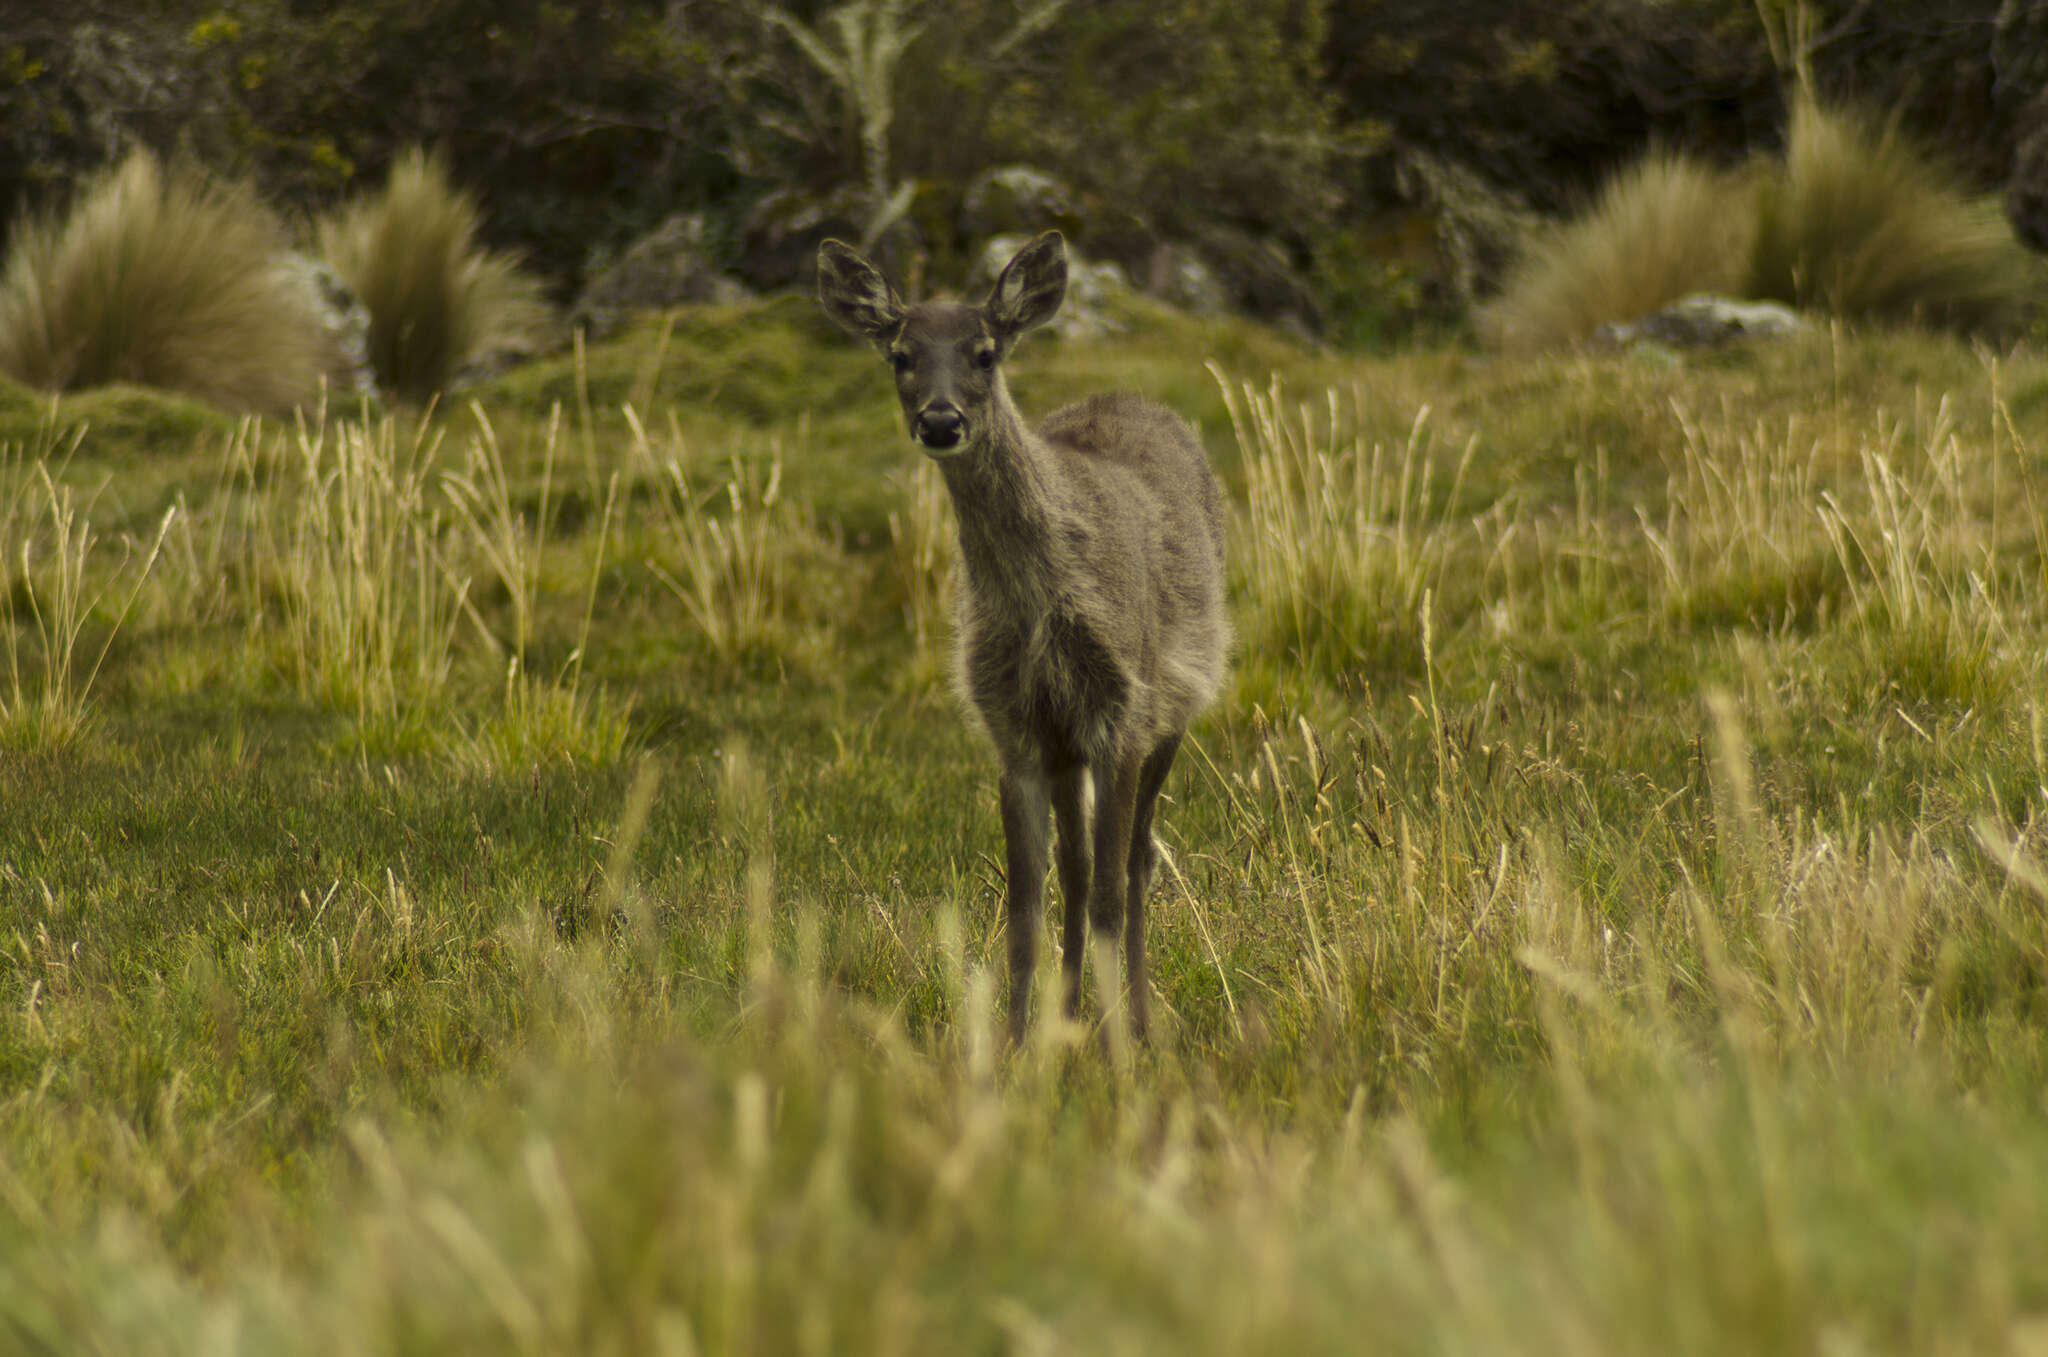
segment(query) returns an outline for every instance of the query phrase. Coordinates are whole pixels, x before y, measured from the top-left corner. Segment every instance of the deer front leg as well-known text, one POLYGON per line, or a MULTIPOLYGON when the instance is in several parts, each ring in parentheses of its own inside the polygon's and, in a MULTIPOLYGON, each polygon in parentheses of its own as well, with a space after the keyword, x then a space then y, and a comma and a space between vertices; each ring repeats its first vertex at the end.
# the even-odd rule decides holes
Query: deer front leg
MULTIPOLYGON (((1089 910, 1092 940, 1103 958, 1113 957, 1125 922, 1127 874, 1141 764, 1138 754, 1120 754, 1113 766, 1102 770, 1097 776, 1094 827, 1092 886, 1089 910)), ((1113 973, 1101 976, 1106 1002, 1114 1006, 1117 982, 1113 973)))
POLYGON ((1000 783, 1000 801, 1006 853, 1006 938, 1010 980, 1008 1035, 1012 1046, 1021 1044, 1027 1028, 1047 866, 1047 784, 1043 775, 1034 770, 1006 769, 1000 783))

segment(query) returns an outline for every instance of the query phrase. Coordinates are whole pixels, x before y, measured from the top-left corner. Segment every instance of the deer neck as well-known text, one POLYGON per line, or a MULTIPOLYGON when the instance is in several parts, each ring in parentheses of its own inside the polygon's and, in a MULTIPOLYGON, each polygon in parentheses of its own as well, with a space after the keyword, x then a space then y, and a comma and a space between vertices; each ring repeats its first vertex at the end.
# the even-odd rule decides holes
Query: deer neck
POLYGON ((1058 474, 1051 450, 1028 429, 999 380, 990 403, 990 417, 967 451, 940 464, 954 504, 968 586, 979 596, 997 602, 1021 621, 1044 613, 1055 592, 1055 499, 1058 493, 1058 474))

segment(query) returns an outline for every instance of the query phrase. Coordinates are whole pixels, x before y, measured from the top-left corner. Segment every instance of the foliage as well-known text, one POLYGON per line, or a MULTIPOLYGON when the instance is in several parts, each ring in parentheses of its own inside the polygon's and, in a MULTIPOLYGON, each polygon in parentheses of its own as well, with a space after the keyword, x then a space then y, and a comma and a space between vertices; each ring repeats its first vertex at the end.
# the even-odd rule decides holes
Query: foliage
POLYGON ((538 282, 523 272, 517 257, 484 248, 478 240, 482 216, 471 195, 452 187, 443 160, 415 149, 395 162, 383 192, 354 202, 316 224, 317 248, 370 313, 368 356, 381 387, 416 404, 444 392, 466 364, 491 352, 523 352, 537 342, 547 315, 538 282))
POLYGON ((1560 212, 1585 198, 1616 166, 1639 157, 1646 140, 1681 148, 1708 161, 1728 161, 1769 136, 1779 120, 1777 81, 1749 0, 1472 0, 1449 6, 1430 0, 1330 0, 1326 50, 1328 77, 1348 116, 1380 130, 1382 151, 1362 162, 1351 192, 1358 209, 1392 206, 1412 198, 1403 182, 1417 159, 1449 162, 1543 211, 1560 212))
POLYGON ((248 185, 210 179, 187 163, 165 168, 148 152, 138 152, 88 183, 67 211, 30 217, 15 226, 0 284, 0 369, 46 390, 70 390, 116 382, 140 383, 195 395, 234 409, 277 412, 314 399, 325 376, 341 367, 340 352, 316 321, 311 300, 288 279, 280 264, 285 242, 277 222, 248 185))
POLYGON ((1075 6, 1035 44, 1037 68, 1018 90, 999 86, 990 129, 999 149, 1014 146, 1017 158, 1048 163, 1165 233, 1185 238, 1225 224, 1297 242, 1310 238, 1334 208, 1327 190, 1335 141, 1327 95, 1317 76, 1322 36, 1319 5, 1286 0, 1176 0, 1172 3, 1075 6))
POLYGON ((1640 317, 1696 291, 1742 291, 1754 223, 1744 178, 1667 150, 1655 150, 1604 184, 1589 209, 1565 223, 1539 226, 1506 277, 1500 294, 1481 312, 1480 329, 1494 342, 1513 347, 1532 348, 1584 342, 1601 324, 1640 317))
POLYGON ((1996 200, 1971 198, 1939 161, 1892 125, 1879 127, 1851 110, 1826 108, 1809 95, 1794 100, 1783 177, 1765 181, 1761 187, 1750 284, 1755 294, 1828 310, 1851 319, 1940 324, 1975 330, 2011 329, 2041 294, 2040 267, 2015 238, 1996 200))

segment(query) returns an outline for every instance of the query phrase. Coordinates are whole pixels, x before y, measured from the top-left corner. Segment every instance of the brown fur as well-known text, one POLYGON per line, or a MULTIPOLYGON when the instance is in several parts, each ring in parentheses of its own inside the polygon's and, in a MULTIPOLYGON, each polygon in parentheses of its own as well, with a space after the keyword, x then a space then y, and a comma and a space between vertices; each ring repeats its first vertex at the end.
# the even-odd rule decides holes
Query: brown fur
POLYGON ((1025 1030, 1046 870, 1048 806, 1057 822, 1066 1009, 1077 1012, 1086 932, 1124 946, 1132 1031, 1143 1038, 1149 1025, 1142 911, 1156 853, 1150 830, 1154 803, 1187 725, 1221 687, 1229 639, 1224 607, 1222 503, 1217 484, 1193 430, 1171 410, 1132 395, 1096 395, 1055 411, 1033 432, 1011 402, 999 365, 1022 333, 1055 314, 1065 290, 1065 248, 1053 232, 1020 250, 980 308, 944 302, 906 307, 875 268, 836 240, 820 249, 820 299, 833 320, 889 357, 912 436, 938 461, 956 510, 962 547, 955 685, 999 752, 1007 863, 1011 1037, 1025 1030))

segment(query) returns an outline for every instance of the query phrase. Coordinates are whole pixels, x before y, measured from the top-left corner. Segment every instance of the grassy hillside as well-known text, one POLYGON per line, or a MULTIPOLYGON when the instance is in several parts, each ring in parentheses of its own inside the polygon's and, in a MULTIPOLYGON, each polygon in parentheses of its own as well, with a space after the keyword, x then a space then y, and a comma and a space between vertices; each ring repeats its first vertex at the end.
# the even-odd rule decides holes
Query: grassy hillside
POLYGON ((2048 363, 1923 337, 1837 334, 1722 355, 1490 359, 1450 350, 1350 363, 1251 329, 1135 311, 1117 344, 1027 343, 1012 380, 1027 411, 1106 384, 1144 389, 1194 416, 1233 490, 1234 680, 1169 781, 1153 927, 1158 1047, 1104 1058, 1086 1032, 1041 1018, 1028 1051, 1000 1052, 1000 840, 991 770, 944 693, 949 508, 893 412, 880 365, 791 303, 681 313, 603 348, 526 368, 418 425, 370 410, 283 429, 128 390, 47 402, 0 389, 0 1346, 24 1352, 2037 1352, 2048 1339, 2048 720, 2048 363))

